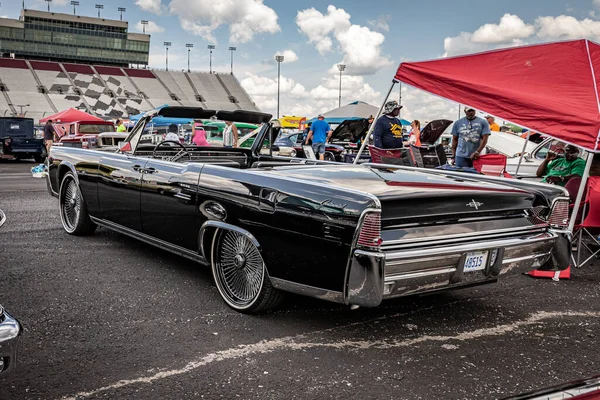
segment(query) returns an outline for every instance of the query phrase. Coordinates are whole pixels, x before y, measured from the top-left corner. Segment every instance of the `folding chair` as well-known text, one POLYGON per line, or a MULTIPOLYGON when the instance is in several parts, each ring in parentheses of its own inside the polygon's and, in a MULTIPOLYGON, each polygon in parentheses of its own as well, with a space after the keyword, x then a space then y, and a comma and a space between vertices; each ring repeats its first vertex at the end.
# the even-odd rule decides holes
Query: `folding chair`
POLYGON ((386 159, 394 158, 401 159, 402 157, 402 149, 399 148, 395 149, 383 149, 370 145, 368 146, 371 157, 371 161, 374 163, 386 163, 386 159))
MULTIPOLYGON (((590 176, 588 180, 586 200, 582 203, 583 207, 583 213, 584 217, 583 221, 575 226, 574 231, 574 237, 578 237, 577 242, 577 261, 575 264, 577 268, 580 268, 592 259, 600 254, 600 242, 596 236, 590 232, 590 229, 600 228, 600 177, 590 176), (591 255, 584 261, 580 263, 580 259, 583 248, 587 249, 591 255), (591 243, 589 244, 583 240, 585 233, 591 239, 591 243), (591 245, 598 246, 598 249, 592 249, 591 245)), ((580 220, 581 216, 577 215, 578 219, 580 220)))
POLYGON ((473 167, 479 172, 485 175, 500 177, 512 178, 512 176, 506 172, 506 164, 507 160, 506 156, 499 154, 487 154, 479 157, 473 161, 473 167))

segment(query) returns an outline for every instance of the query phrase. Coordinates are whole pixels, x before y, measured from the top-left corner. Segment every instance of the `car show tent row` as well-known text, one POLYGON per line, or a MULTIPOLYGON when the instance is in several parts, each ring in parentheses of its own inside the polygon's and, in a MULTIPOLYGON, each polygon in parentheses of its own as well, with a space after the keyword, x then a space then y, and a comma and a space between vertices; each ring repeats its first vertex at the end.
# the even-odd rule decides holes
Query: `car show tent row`
MULTIPOLYGON (((443 98, 470 106, 524 127, 531 131, 536 131, 582 148, 589 153, 584 174, 574 207, 579 208, 587 182, 594 154, 600 151, 600 95, 598 91, 600 80, 600 45, 588 40, 575 40, 502 49, 467 55, 420 62, 405 62, 400 64, 388 93, 377 115, 381 115, 382 109, 396 83, 401 82, 443 98)), ((569 231, 574 229, 575 218, 570 218, 569 231)), ((361 149, 361 154, 371 134, 371 128, 361 149)))

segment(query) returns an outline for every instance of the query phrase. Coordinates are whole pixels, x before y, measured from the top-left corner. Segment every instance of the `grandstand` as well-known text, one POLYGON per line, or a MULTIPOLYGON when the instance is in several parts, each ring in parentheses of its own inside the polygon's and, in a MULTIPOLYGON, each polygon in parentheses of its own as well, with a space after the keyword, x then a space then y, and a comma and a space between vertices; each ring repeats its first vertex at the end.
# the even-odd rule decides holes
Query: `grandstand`
POLYGON ((174 105, 196 106, 210 109, 231 110, 242 109, 260 111, 234 75, 197 72, 165 71, 42 61, 0 58, 0 115, 18 115, 22 109, 25 116, 38 120, 47 115, 70 108, 77 108, 105 118, 127 117, 165 104, 174 105))

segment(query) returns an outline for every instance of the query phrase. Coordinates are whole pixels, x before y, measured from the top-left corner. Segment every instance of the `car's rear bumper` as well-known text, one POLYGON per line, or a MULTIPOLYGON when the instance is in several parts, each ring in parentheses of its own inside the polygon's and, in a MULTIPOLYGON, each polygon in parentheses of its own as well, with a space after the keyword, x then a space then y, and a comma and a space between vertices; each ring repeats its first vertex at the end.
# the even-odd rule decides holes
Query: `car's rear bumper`
POLYGON ((22 332, 22 327, 18 321, 5 311, 0 317, 0 375, 8 374, 15 368, 17 355, 17 350, 19 338, 22 332))
POLYGON ((372 252, 355 250, 351 260, 344 301, 348 304, 369 307, 377 306, 384 299, 493 282, 501 275, 510 274, 519 274, 543 265, 553 256, 558 262, 558 270, 567 268, 570 255, 570 236, 567 232, 547 231, 527 234, 514 237, 466 243, 457 245, 432 247, 391 252, 372 252), (487 261, 484 269, 471 272, 464 272, 465 257, 472 252, 487 252, 487 261))

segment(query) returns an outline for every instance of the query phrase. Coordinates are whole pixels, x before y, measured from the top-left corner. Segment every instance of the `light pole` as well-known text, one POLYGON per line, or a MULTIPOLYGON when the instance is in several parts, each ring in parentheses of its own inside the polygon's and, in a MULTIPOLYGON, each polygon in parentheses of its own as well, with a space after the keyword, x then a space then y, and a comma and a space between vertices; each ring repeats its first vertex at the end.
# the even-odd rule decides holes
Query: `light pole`
POLYGON ((76 7, 80 5, 79 1, 71 1, 70 3, 73 7, 73 15, 76 15, 76 7))
POLYGON ((209 73, 212 74, 212 50, 216 49, 215 48, 215 45, 208 45, 207 47, 209 50, 209 73))
POLYGON ((337 66, 340 73, 339 86, 339 103, 338 107, 341 107, 341 92, 342 76, 342 72, 345 70, 346 66, 345 64, 338 64, 337 66))
POLYGON ((20 114, 18 115, 23 115, 23 107, 28 107, 31 105, 29 104, 25 104, 21 105, 15 104, 16 107, 20 107, 20 114))
POLYGON ((141 20, 141 23, 143 27, 143 32, 145 35, 145 31, 147 24, 148 26, 148 21, 146 20, 141 20))
POLYGON ((168 50, 172 43, 170 42, 164 42, 164 46, 166 47, 166 71, 168 71, 168 50))
POLYGON ((122 7, 118 7, 118 11, 120 12, 120 19, 122 22, 123 18, 123 12, 126 12, 126 8, 122 7))
POLYGON ((277 111, 276 118, 279 118, 280 100, 280 65, 284 60, 284 56, 282 55, 277 55, 276 54, 275 59, 278 65, 278 69, 277 88, 278 86, 277 95, 277 111))
POLYGON ((188 73, 190 73, 190 56, 191 48, 195 47, 194 46, 193 44, 186 44, 186 46, 188 49, 188 73))
POLYGON ((100 18, 100 10, 104 8, 104 6, 100 4, 96 4, 95 7, 97 10, 98 8, 98 18, 100 18))
POLYGON ((229 48, 229 49, 231 53, 231 75, 233 75, 233 52, 236 51, 236 47, 232 46, 230 47, 229 48))
POLYGON ((45 0, 48 4, 48 12, 50 12, 50 3, 53 1, 51 0, 45 0))

